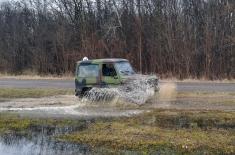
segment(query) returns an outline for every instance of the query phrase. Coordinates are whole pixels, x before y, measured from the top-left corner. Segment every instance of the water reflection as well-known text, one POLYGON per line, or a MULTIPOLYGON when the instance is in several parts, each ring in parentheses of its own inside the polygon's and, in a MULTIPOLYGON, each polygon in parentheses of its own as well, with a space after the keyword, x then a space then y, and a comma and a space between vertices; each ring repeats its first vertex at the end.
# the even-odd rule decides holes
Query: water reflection
POLYGON ((51 129, 41 128, 42 129, 38 132, 31 132, 26 134, 28 135, 13 134, 9 134, 1 136, 0 141, 0 154, 3 155, 70 155, 87 154, 91 154, 90 150, 87 146, 83 145, 69 143, 59 142, 55 140, 54 136, 58 135, 61 133, 58 131, 64 131, 64 129, 56 129, 52 132, 51 129))

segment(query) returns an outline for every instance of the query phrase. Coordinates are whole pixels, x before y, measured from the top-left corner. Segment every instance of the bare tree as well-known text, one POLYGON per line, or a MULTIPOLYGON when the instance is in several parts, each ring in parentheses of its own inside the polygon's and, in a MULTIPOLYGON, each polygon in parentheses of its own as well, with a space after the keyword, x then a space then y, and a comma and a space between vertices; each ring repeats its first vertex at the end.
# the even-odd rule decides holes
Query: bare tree
POLYGON ((172 76, 180 78, 206 78, 210 79, 231 78, 235 78, 235 21, 235 2, 231 0, 210 0, 206 1, 202 0, 164 0, 94 0, 15 0, 8 2, 4 2, 0 4, 0 72, 5 72, 21 74, 28 70, 42 74, 63 74, 67 72, 73 72, 75 62, 85 56, 92 58, 115 57, 123 57, 129 59, 134 67, 145 73, 157 73, 163 77, 172 76))

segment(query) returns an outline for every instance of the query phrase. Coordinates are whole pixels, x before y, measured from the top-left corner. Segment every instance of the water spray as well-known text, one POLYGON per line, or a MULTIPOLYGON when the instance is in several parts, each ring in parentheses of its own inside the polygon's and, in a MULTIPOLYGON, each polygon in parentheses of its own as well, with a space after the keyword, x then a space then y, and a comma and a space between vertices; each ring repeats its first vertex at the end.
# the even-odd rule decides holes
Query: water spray
POLYGON ((108 102, 113 101, 111 100, 115 98, 117 101, 117 97, 120 101, 121 100, 139 105, 141 105, 145 103, 150 97, 154 95, 154 89, 150 82, 149 84, 146 79, 142 77, 137 78, 139 79, 135 79, 130 81, 126 84, 124 84, 115 88, 94 88, 87 92, 82 100, 86 102, 95 103, 100 102, 100 101, 104 103, 104 102, 108 102))

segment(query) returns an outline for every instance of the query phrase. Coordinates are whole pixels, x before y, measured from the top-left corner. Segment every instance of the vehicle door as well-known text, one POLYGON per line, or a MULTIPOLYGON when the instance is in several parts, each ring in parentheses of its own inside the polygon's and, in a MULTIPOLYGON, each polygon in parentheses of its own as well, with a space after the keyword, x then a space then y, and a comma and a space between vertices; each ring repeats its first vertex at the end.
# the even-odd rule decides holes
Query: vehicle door
POLYGON ((118 85, 120 82, 120 80, 118 76, 115 68, 113 63, 106 63, 102 64, 102 84, 106 86, 108 85, 113 86, 118 85))
POLYGON ((83 85, 85 87, 98 86, 100 83, 100 73, 99 64, 87 63, 81 63, 79 66, 78 70, 77 71, 77 75, 79 84, 83 85))

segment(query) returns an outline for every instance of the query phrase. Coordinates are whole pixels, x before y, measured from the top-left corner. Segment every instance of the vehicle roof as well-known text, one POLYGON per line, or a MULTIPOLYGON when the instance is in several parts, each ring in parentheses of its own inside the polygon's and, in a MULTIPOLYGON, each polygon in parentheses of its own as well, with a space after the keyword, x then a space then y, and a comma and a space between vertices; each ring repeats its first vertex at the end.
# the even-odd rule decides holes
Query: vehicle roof
POLYGON ((104 59, 94 59, 83 61, 79 61, 76 63, 107 63, 118 62, 129 61, 127 59, 115 58, 108 58, 104 59))

